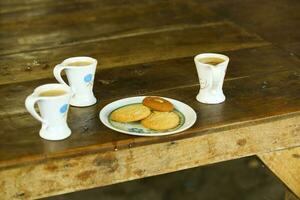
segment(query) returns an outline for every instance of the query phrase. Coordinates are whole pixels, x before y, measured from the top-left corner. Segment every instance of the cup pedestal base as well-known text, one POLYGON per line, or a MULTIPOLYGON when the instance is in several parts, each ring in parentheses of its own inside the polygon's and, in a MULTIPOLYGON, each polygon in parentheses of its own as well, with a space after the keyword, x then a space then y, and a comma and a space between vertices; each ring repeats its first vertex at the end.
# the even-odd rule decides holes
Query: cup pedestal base
POLYGON ((42 127, 39 133, 40 137, 47 140, 62 140, 67 138, 71 135, 71 131, 69 127, 66 125, 62 125, 64 126, 47 127, 46 128, 42 126, 42 127))
POLYGON ((205 104, 218 104, 224 102, 225 100, 226 99, 224 94, 222 93, 218 94, 214 94, 202 93, 200 92, 196 97, 197 101, 198 101, 205 104))
POLYGON ((96 100, 95 96, 88 97, 88 99, 85 95, 84 97, 77 96, 76 98, 72 98, 70 102, 70 105, 77 107, 85 107, 93 105, 97 102, 97 98, 96 100))

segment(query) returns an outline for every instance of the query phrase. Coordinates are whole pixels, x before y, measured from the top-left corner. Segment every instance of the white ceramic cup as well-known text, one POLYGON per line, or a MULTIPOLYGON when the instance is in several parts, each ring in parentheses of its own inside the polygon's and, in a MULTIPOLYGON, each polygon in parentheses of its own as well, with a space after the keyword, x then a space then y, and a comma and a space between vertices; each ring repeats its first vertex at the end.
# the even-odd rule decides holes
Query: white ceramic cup
POLYGON ((27 97, 25 101, 25 106, 29 113, 35 118, 43 124, 39 132, 40 136, 45 139, 50 140, 61 140, 66 138, 71 135, 71 131, 67 124, 67 116, 68 112, 69 104, 72 94, 71 88, 63 84, 56 83, 52 84, 47 84, 37 87, 32 94, 27 97), (62 90, 66 92, 62 95, 52 96, 40 96, 40 94, 47 91, 51 91, 52 90, 62 90), (40 115, 37 112, 34 107, 36 103, 38 104, 40 115))
POLYGON ((93 58, 89 57, 73 57, 65 60, 60 64, 56 65, 53 71, 54 75, 58 82, 68 85, 61 76, 61 73, 64 69, 70 86, 74 94, 72 98, 70 103, 72 106, 83 107, 92 105, 96 103, 97 101, 93 93, 93 86, 95 73, 97 64, 97 60, 93 58), (83 62, 87 62, 90 64, 83 66, 72 66, 71 64, 78 61, 83 62))
POLYGON ((199 79, 200 85, 200 90, 196 98, 199 102, 209 104, 216 104, 221 103, 225 101, 225 96, 222 89, 225 75, 228 63, 229 63, 229 58, 226 56, 221 54, 211 53, 204 53, 198 55, 194 57, 194 60, 196 67, 199 79), (213 65, 207 64, 200 62, 200 60, 206 58, 219 58, 223 60, 225 60, 217 65, 213 65))

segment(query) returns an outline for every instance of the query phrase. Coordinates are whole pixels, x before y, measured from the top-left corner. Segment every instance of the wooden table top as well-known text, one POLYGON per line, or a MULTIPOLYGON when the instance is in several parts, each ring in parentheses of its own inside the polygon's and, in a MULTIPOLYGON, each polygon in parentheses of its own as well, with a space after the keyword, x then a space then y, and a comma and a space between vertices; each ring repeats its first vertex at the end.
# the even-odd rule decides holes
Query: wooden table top
POLYGON ((260 0, 199 2, 195 0, 183 1, 112 1, 100 0, 60 1, 60 2, 33 0, 22 2, 15 0, 2 0, 0 4, 0 93, 2 97, 0 101, 0 174, 19 173, 33 175, 34 170, 40 177, 45 167, 54 174, 42 180, 53 190, 39 192, 26 188, 20 182, 17 194, 4 179, 0 184, 10 191, 6 197, 26 197, 31 198, 63 193, 188 168, 211 163, 300 145, 299 125, 300 113, 300 44, 299 13, 300 3, 296 0, 278 0, 274 1, 260 0), (81 55, 91 56, 99 60, 94 86, 94 91, 99 103, 85 108, 70 107, 68 121, 72 134, 68 139, 56 142, 42 140, 38 134, 41 125, 25 110, 24 101, 34 88, 42 84, 56 82, 52 74, 53 67, 66 58, 81 55), (190 105, 197 113, 197 120, 194 126, 188 130, 178 134, 162 137, 140 137, 125 135, 106 128, 100 121, 98 115, 102 107, 117 99, 141 95, 157 95, 177 99, 190 105), (219 52, 229 56, 230 60, 223 89, 227 98, 224 103, 216 105, 207 105, 197 102, 195 98, 200 87, 193 59, 194 55, 203 52, 219 52), (110 170, 91 171, 91 165, 77 165, 86 171, 75 171, 76 165, 71 172, 59 172, 59 166, 66 166, 66 162, 76 162, 84 162, 105 165, 110 170), (60 182, 58 187, 54 181, 60 173, 73 173, 81 182, 60 182), (110 178, 101 181, 92 178, 106 172, 113 172, 110 178), (147 163, 146 159, 157 163, 150 167, 141 166, 136 163, 147 163), (128 170, 133 170, 126 174, 117 171, 122 168, 128 170))

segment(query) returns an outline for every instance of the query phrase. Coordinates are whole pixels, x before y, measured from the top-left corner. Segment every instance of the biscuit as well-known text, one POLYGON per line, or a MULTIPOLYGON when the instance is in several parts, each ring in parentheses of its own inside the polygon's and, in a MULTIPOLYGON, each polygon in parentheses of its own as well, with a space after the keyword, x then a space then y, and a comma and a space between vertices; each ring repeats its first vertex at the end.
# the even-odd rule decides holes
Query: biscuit
POLYGON ((143 102, 143 106, 144 105, 148 107, 153 110, 158 111, 165 112, 169 112, 173 110, 174 108, 173 104, 170 102, 162 98, 153 96, 154 97, 148 97, 144 98, 143 102))
POLYGON ((124 123, 128 122, 132 122, 141 120, 147 117, 151 114, 151 110, 147 107, 141 104, 132 104, 134 105, 130 105, 122 107, 112 112, 110 116, 110 119, 114 121, 120 122, 124 122, 124 123))
POLYGON ((176 113, 172 112, 162 112, 154 111, 151 115, 141 121, 141 123, 144 127, 149 128, 155 130, 162 131, 174 128, 178 125, 180 121, 179 117, 176 113))

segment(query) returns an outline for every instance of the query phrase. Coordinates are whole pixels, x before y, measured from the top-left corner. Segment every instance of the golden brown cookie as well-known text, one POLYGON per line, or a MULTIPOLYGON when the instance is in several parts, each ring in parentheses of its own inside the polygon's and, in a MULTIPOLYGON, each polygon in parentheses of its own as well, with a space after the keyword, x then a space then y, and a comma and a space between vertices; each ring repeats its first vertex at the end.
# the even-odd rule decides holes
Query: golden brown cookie
POLYGON ((153 110, 158 111, 165 112, 169 112, 173 110, 174 108, 173 104, 170 102, 162 98, 153 96, 154 97, 148 97, 144 98, 143 102, 143 106, 144 105, 148 107, 153 110))
POLYGON ((121 122, 132 122, 141 120, 147 117, 151 114, 151 112, 149 108, 141 104, 133 104, 135 105, 130 105, 122 107, 112 112, 110 116, 110 119, 114 121, 121 122))
POLYGON ((154 111, 151 115, 141 121, 141 124, 147 128, 154 129, 152 130, 157 130, 161 131, 170 129, 174 128, 179 125, 180 120, 178 115, 174 112, 162 112, 154 111))

